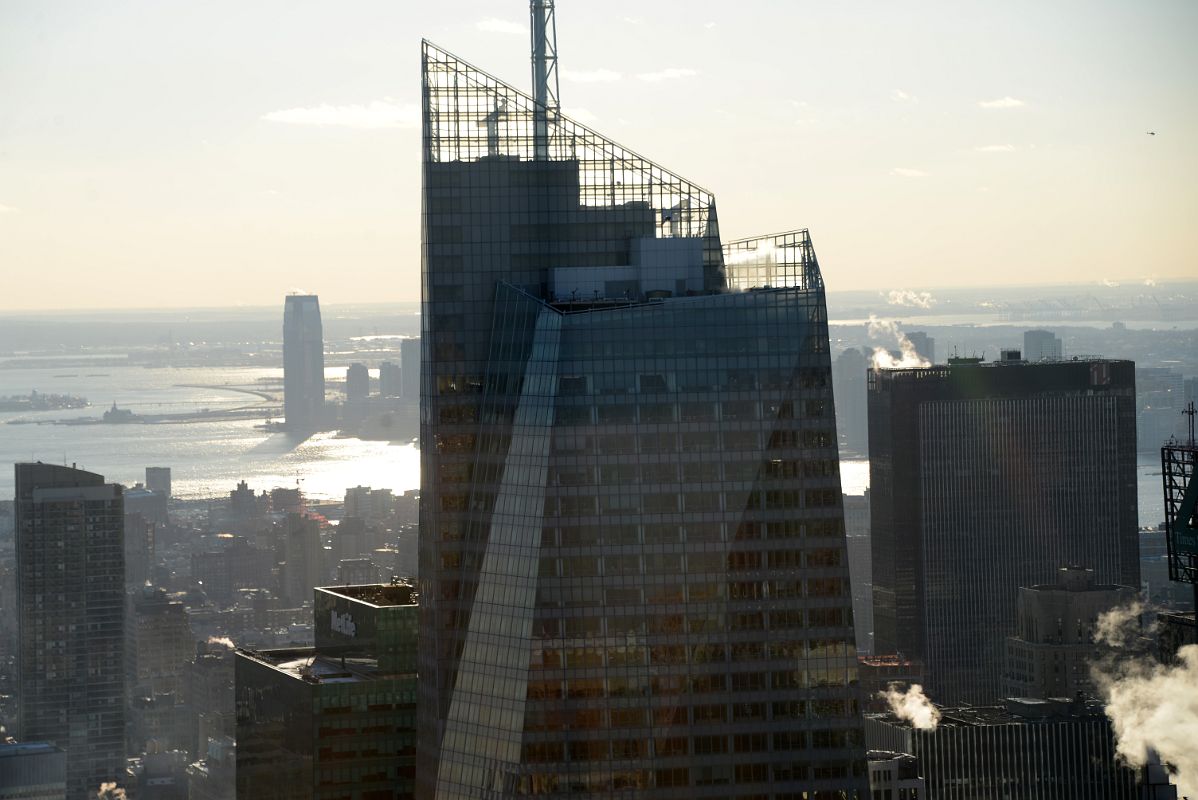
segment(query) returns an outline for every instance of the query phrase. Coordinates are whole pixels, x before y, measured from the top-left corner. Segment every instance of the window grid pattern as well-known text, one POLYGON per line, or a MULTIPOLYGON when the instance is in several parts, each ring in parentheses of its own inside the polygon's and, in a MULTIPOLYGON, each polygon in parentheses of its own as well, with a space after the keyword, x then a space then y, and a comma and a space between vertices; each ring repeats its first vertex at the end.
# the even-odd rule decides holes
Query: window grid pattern
POLYGON ((420 749, 419 797, 472 797, 640 794, 656 797, 849 798, 864 790, 865 780, 822 279, 806 230, 721 245, 711 194, 562 117, 549 116, 547 158, 538 159, 537 106, 528 97, 426 43, 423 255, 420 749), (565 299, 553 284, 555 270, 619 270, 635 263, 639 249, 672 290, 653 296, 626 290, 565 299), (699 287, 668 274, 698 252, 699 287))

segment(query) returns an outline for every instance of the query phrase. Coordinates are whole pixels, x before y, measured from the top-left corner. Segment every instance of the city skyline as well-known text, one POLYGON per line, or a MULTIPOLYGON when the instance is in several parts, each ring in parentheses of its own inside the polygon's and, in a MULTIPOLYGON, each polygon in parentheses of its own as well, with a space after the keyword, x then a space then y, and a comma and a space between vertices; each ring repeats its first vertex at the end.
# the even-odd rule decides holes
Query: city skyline
MULTIPOLYGON (((1157 4, 1150 12, 1116 3, 966 9, 927 1, 901 10, 876 8, 868 29, 849 10, 758 2, 732 9, 699 3, 681 23, 665 11, 623 3, 559 8, 563 111, 587 125, 602 127, 641 152, 663 153, 683 172, 702 171, 726 204, 725 231, 734 236, 783 227, 794 218, 821 230, 821 249, 837 263, 828 289, 901 289, 963 284, 1166 280, 1192 275, 1195 156, 1185 144, 1198 126, 1192 98, 1198 57, 1184 43, 1198 10, 1183 2, 1157 4), (692 137, 654 125, 658 113, 679 120, 692 137), (629 43, 620 65, 603 51, 610 40, 629 43), (707 165, 700 152, 707 146, 735 156, 707 165)), ((182 303, 145 277, 163 272, 200 272, 210 279, 186 295, 186 304, 268 304, 280 293, 303 286, 334 304, 418 297, 418 95, 400 77, 421 32, 474 55, 518 88, 528 84, 526 6, 464 3, 450 24, 440 12, 362 2, 331 16, 318 6, 206 6, 182 13, 129 0, 94 11, 13 2, 0 35, 0 86, 11 100, 0 128, 0 258, 23 270, 9 297, 9 308, 160 307, 182 303), (71 278, 98 273, 109 280, 72 284, 71 278), (351 280, 326 281, 330 269, 351 280)))
POLYGON ((9 0, 0 20, 0 257, 7 291, 0 315, 0 463, 0 636, 0 795, 65 800, 395 800, 542 796, 744 800, 936 800, 957 795, 1198 800, 1198 310, 1197 228, 1198 53, 1186 38, 1198 17, 1193 0, 865 4, 697 1, 684 5, 460 0, 452 9, 375 0, 69 4, 9 0))

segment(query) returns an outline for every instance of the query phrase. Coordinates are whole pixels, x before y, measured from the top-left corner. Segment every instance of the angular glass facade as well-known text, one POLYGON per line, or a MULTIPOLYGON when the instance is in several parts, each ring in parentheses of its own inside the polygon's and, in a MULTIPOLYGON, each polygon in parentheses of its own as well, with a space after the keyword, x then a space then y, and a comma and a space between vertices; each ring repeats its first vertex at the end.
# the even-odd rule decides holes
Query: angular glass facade
POLYGON ((421 600, 420 797, 583 796, 629 792, 654 797, 848 798, 866 790, 822 279, 805 230, 721 245, 711 193, 535 103, 515 90, 426 42, 424 50, 424 142, 421 600))

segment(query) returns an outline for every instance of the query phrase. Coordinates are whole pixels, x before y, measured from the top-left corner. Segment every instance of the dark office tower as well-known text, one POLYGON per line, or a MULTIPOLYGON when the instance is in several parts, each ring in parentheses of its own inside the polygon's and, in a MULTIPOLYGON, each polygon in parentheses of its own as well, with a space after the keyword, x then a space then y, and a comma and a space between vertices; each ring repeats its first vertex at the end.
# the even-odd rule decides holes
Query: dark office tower
POLYGON ((1035 363, 1044 360, 1056 361, 1062 359, 1064 354, 1062 340, 1049 331, 1045 330, 1031 330, 1024 332, 1022 353, 1024 360, 1035 363))
POLYGON ((420 400, 422 348, 421 339, 417 338, 402 339, 400 344, 401 356, 402 395, 405 399, 416 402, 420 400))
POLYGON ((393 398, 400 397, 402 393, 401 376, 400 366, 388 361, 380 363, 379 374, 380 395, 385 398, 393 398))
POLYGON ((913 345, 917 354, 931 364, 935 363, 935 339, 931 337, 926 333, 921 331, 911 331, 906 334, 907 338, 913 345))
POLYGON ((1054 582, 1059 565, 1072 564, 1092 569, 1097 583, 1139 586, 1134 365, 1129 361, 1011 362, 980 363, 979 359, 951 359, 947 366, 871 372, 869 398, 875 653, 899 653, 925 662, 930 697, 945 704, 992 702, 1001 695, 1005 637, 1015 628, 1018 588, 1054 582))
POLYGON ((20 637, 17 674, 20 739, 50 741, 67 752, 67 799, 74 800, 92 796, 102 781, 122 781, 125 770, 124 593, 123 502, 121 486, 104 483, 103 476, 72 468, 26 462, 15 467, 18 606, 20 637))
POLYGON ((347 368, 346 379, 346 400, 352 402, 366 400, 369 395, 370 378, 368 369, 364 363, 353 363, 347 368))
POLYGON ((286 423, 289 430, 300 432, 312 431, 319 427, 323 419, 325 387, 323 337, 318 297, 314 295, 288 295, 285 302, 284 330, 284 410, 286 423))
POLYGON ((424 156, 421 564, 420 797, 598 796, 764 798, 865 797, 866 788, 823 282, 806 230, 721 245, 712 195, 426 43, 424 51, 424 156))
POLYGON ((404 800, 412 797, 416 758, 415 706, 416 702, 417 607, 411 587, 395 584, 346 586, 314 589, 315 647, 255 651, 239 650, 236 655, 236 797, 242 800, 404 800))
POLYGON ((856 348, 848 348, 835 358, 832 368, 832 372, 836 402, 836 414, 839 440, 843 449, 851 453, 866 454, 868 444, 867 433, 868 429, 866 400, 867 396, 866 376, 869 363, 866 355, 856 348))

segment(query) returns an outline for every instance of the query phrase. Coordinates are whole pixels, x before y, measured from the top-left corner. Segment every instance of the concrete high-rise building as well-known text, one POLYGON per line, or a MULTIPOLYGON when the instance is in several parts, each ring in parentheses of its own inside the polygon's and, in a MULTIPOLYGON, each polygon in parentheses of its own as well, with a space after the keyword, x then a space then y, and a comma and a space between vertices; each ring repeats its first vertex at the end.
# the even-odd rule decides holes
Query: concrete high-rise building
POLYGON ((315 800, 384 798, 403 800, 412 796, 416 765, 417 608, 410 586, 391 584, 317 588, 314 601, 315 647, 257 651, 239 650, 236 657, 237 732, 236 777, 238 799, 315 800))
POLYGON ((929 336, 926 332, 918 331, 912 331, 905 334, 914 347, 917 354, 931 364, 936 363, 935 352, 935 339, 929 336))
POLYGON ((870 750, 867 755, 869 770, 871 797, 881 800, 926 800, 926 782, 920 775, 918 759, 908 754, 876 750, 870 750))
POLYGON ((347 401, 352 402, 363 401, 367 399, 369 395, 370 379, 369 370, 365 364, 354 362, 347 368, 345 392, 347 401))
POLYGON ((283 353, 284 357, 284 412, 287 429, 298 432, 309 432, 320 427, 324 420, 325 386, 323 332, 318 298, 314 295, 288 295, 285 300, 283 353))
POLYGON ((1054 582, 1060 564, 1075 564, 1092 569, 1099 583, 1139 586, 1134 365, 1128 361, 1011 362, 981 363, 976 359, 951 359, 947 366, 874 372, 870 379, 871 532, 873 559, 875 653, 899 653, 924 663, 930 697, 939 702, 985 704, 1001 696, 1006 637, 1015 628, 1018 588, 1054 582))
POLYGON ((297 606, 312 596, 313 589, 323 582, 321 564, 322 549, 319 523, 317 519, 292 512, 283 524, 281 584, 283 598, 297 606))
POLYGON ((159 493, 169 498, 171 494, 172 486, 172 475, 170 467, 145 467, 145 485, 148 490, 159 493))
POLYGON ((867 391, 867 371, 869 367, 869 359, 860 349, 848 348, 837 356, 832 366, 838 434, 842 449, 851 453, 863 454, 867 452, 868 442, 867 391))
POLYGON ((380 364, 379 371, 380 396, 387 398, 396 398, 402 396, 401 367, 389 361, 385 361, 380 364))
POLYGON ((104 482, 103 476, 74 468, 38 463, 22 463, 15 466, 19 651, 17 669, 19 738, 51 742, 67 752, 67 799, 81 800, 105 781, 122 781, 125 773, 125 594, 122 487, 104 482))
POLYGON ((806 230, 722 244, 712 195, 426 42, 424 53, 423 388, 422 404, 420 797, 591 796, 774 798, 867 797, 823 280, 806 230))
POLYGON ((1022 355, 1024 360, 1034 363, 1045 360, 1054 361, 1062 360, 1064 356, 1063 344, 1061 339, 1051 332, 1046 330, 1030 330, 1023 333, 1023 348, 1022 355))
POLYGON ((170 598, 163 589, 145 586, 131 597, 126 639, 127 675, 130 688, 137 691, 139 695, 151 697, 161 693, 182 694, 185 666, 195 655, 195 642, 190 627, 186 608, 182 602, 170 598))
POLYGON ((1093 696, 1097 694, 1090 672, 1091 663, 1100 655, 1100 645, 1094 641, 1098 615, 1136 599, 1137 591, 1130 587, 1096 584, 1092 570, 1071 567, 1058 570, 1058 578, 1052 584, 1019 588, 1017 626, 1015 634, 1007 639, 1005 695, 1015 697, 1073 697, 1079 692, 1093 696))
POLYGON ((420 338, 407 338, 400 341, 401 363, 402 397, 413 402, 419 402, 421 394, 421 378, 422 344, 420 338))
POLYGON ((374 489, 364 486, 346 488, 344 499, 344 516, 360 518, 369 522, 387 521, 395 512, 396 506, 396 499, 391 489, 374 489))

